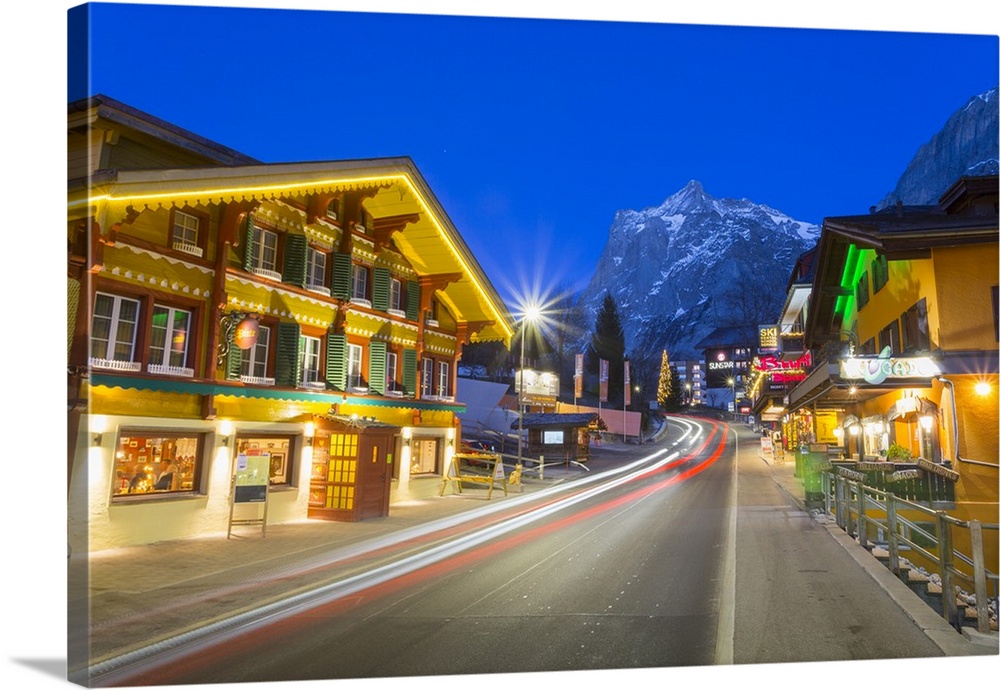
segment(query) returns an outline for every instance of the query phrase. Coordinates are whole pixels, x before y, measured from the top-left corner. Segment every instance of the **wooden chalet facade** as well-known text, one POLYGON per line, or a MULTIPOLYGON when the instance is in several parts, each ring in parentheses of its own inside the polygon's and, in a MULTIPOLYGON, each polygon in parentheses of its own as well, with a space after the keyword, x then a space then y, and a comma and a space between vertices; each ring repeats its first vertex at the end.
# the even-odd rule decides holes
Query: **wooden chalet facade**
POLYGON ((71 540, 96 549, 225 531, 234 461, 242 453, 270 454, 269 522, 315 517, 354 520, 388 512, 388 502, 368 500, 349 467, 362 449, 385 467, 385 487, 404 488, 412 476, 440 474, 460 437, 455 398, 457 367, 465 343, 486 340, 510 341, 514 325, 501 299, 409 158, 272 164, 261 162, 101 95, 68 105, 68 179, 69 455, 71 540), (366 445, 365 434, 377 434, 379 443, 366 445))

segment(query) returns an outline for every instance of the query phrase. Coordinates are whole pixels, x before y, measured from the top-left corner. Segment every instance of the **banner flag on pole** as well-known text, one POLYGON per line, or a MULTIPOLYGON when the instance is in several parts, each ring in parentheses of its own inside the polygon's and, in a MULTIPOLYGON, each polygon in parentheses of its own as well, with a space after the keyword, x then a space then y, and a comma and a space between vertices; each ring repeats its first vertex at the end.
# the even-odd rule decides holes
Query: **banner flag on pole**
POLYGON ((599 383, 600 393, 599 398, 601 402, 608 402, 608 396, 609 360, 599 359, 599 383))
POLYGON ((584 363, 583 354, 577 354, 575 357, 574 391, 574 397, 578 398, 582 397, 583 379, 583 369, 584 363))
POLYGON ((626 407, 631 404, 630 367, 630 362, 627 360, 624 361, 624 402, 626 407))

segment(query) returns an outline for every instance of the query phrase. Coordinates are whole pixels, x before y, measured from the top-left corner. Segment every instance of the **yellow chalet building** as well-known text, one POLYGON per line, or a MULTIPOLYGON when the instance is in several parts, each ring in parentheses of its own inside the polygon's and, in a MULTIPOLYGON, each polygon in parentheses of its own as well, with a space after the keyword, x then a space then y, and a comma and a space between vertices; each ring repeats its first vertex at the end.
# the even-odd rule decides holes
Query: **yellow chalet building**
MULTIPOLYGON (((887 460, 916 465, 912 472, 935 480, 939 493, 926 497, 931 505, 956 517, 995 525, 998 521, 998 462, 1000 447, 998 392, 998 269, 998 177, 990 176, 959 178, 934 206, 891 208, 863 215, 825 218, 817 250, 813 285, 805 311, 805 344, 813 354, 815 368, 785 397, 792 423, 810 431, 810 440, 841 448, 845 459, 867 463, 887 460)), ((986 543, 988 569, 996 573, 998 557, 995 531, 986 543)), ((956 549, 971 554, 966 530, 956 533, 956 549)))
POLYGON ((68 282, 69 508, 71 548, 89 551, 227 531, 234 524, 270 524, 307 519, 358 520, 388 514, 390 503, 423 477, 440 476, 461 438, 455 399, 457 365, 465 343, 488 340, 510 342, 514 322, 487 277, 410 158, 265 164, 102 95, 68 104, 68 282))

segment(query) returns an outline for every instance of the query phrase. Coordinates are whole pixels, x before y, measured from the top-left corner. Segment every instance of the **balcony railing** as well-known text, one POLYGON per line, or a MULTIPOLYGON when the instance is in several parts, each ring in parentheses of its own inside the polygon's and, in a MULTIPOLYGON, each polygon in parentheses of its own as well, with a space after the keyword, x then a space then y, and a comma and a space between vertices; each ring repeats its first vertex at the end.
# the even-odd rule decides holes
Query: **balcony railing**
POLYGON ((157 364, 149 364, 147 367, 147 372, 152 374, 172 376, 185 377, 189 378, 194 376, 194 370, 191 368, 157 364))
POLYGON ((203 255, 203 249, 196 245, 190 243, 179 241, 174 241, 172 247, 176 250, 199 257, 200 259, 203 255))
POLYGON ((306 286, 309 291, 329 297, 331 294, 330 288, 322 285, 316 284, 307 284, 306 286))
POLYGON ((262 386, 275 386, 275 379, 271 377, 262 377, 256 376, 242 375, 238 378, 241 382, 249 385, 262 386))
POLYGON ((100 358, 90 358, 89 364, 92 368, 126 372, 139 372, 141 369, 141 362, 137 362, 118 360, 112 360, 100 358))
POLYGON ((278 282, 281 282, 282 278, 282 273, 272 270, 258 267, 250 268, 250 272, 261 277, 278 282))

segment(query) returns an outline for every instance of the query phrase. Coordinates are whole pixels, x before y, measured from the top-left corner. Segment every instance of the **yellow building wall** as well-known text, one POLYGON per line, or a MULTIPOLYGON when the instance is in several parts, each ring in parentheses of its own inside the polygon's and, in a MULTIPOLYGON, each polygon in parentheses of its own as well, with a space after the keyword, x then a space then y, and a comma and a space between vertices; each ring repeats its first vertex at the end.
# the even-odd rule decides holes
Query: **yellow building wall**
POLYGON ((981 244, 935 250, 933 255, 938 289, 938 307, 935 311, 940 321, 940 335, 935 341, 944 350, 997 350, 994 326, 994 310, 990 287, 1000 284, 1000 245, 994 243, 986 245, 981 244))
MULTIPOLYGON (((878 343, 879 332, 922 298, 926 298, 932 348, 938 341, 939 321, 939 309, 936 296, 936 280, 933 262, 929 259, 888 261, 888 283, 870 297, 870 301, 857 314, 857 332, 860 345, 874 337, 877 353, 881 349, 878 343)), ((861 254, 864 270, 868 272, 870 290, 872 285, 871 263, 875 256, 873 250, 864 250, 861 254)))

